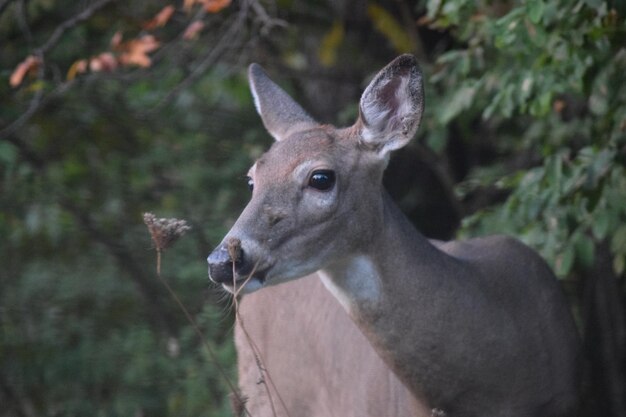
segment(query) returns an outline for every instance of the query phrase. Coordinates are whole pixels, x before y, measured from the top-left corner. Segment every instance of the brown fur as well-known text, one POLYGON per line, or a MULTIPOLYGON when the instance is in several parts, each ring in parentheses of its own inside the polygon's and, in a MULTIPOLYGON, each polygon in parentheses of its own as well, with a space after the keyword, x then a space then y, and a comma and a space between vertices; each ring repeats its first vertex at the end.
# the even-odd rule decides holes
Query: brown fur
MULTIPOLYGON (((405 55, 396 59, 376 76, 361 98, 359 120, 348 130, 317 124, 255 65, 250 72, 256 105, 269 132, 278 140, 249 173, 255 184, 252 199, 223 242, 235 238, 241 241, 242 258, 235 266, 234 278, 223 244, 209 256, 210 276, 232 291, 233 279, 241 283, 254 270, 243 291, 264 290, 243 297, 241 314, 275 384, 274 405, 281 396, 286 406, 276 407, 280 416, 421 416, 445 414, 449 417, 563 417, 572 413, 577 402, 578 335, 564 297, 552 272, 538 254, 512 238, 495 236, 459 242, 430 242, 417 232, 384 191, 380 182, 391 151, 407 144, 417 129, 423 109, 422 77, 414 58, 405 55), (310 176, 320 169, 334 171, 337 183, 323 191, 309 185, 310 176), (320 276, 329 293, 319 283, 320 276)), ((270 399, 259 386, 255 358, 239 327, 237 337, 241 389, 249 399, 249 412, 258 417, 271 417, 270 399)))

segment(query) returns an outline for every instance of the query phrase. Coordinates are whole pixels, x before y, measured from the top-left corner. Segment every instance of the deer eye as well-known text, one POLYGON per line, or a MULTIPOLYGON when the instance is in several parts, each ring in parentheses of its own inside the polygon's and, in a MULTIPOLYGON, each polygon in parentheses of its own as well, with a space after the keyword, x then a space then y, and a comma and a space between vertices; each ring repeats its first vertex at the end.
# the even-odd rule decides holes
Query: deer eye
POLYGON ((320 191, 328 191, 334 186, 335 182, 335 173, 330 170, 317 170, 312 173, 309 179, 308 185, 313 188, 320 191))
POLYGON ((254 188, 254 184, 252 178, 248 176, 247 178, 246 176, 247 185, 250 191, 252 192, 254 188))

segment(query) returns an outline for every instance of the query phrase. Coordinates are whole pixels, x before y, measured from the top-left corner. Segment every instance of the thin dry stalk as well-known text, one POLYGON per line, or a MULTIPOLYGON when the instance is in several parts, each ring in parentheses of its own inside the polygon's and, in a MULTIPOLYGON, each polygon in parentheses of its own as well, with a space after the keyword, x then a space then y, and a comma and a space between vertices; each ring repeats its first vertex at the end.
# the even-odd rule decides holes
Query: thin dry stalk
POLYGON ((258 261, 254 266, 252 270, 242 284, 238 288, 236 283, 235 264, 235 260, 240 256, 240 247, 234 248, 230 248, 235 245, 229 245, 229 253, 233 266, 233 300, 234 304, 236 321, 240 327, 252 351, 258 371, 260 375, 259 382, 263 384, 265 388, 270 404, 272 415, 277 417, 274 401, 268 382, 274 390, 283 409, 288 417, 290 417, 288 409, 271 377, 269 370, 265 366, 260 350, 250 335, 245 326, 239 310, 239 304, 238 300, 240 292, 252 278, 258 266, 258 261))
POLYGON ((172 219, 158 219, 151 213, 144 213, 144 221, 151 235, 157 255, 156 268, 157 277, 181 310, 199 338, 209 355, 213 364, 224 379, 236 401, 243 410, 247 416, 252 416, 245 407, 245 402, 239 394, 235 386, 231 381, 226 371, 220 364, 217 355, 209 344, 207 339, 201 329, 170 285, 161 275, 161 270, 162 252, 169 247, 186 232, 191 229, 184 220, 172 219))

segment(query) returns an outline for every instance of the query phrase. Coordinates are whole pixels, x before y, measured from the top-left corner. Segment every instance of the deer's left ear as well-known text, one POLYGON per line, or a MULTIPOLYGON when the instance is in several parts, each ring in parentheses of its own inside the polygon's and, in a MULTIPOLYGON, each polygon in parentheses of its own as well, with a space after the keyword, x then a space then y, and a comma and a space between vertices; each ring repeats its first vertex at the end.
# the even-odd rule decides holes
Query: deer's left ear
POLYGON ((406 54, 398 57, 379 72, 366 89, 361 97, 359 110, 360 114, 358 123, 361 143, 372 149, 376 150, 381 156, 385 157, 392 151, 406 145, 413 137, 419 126, 423 111, 424 105, 423 84, 421 71, 414 56, 406 54))

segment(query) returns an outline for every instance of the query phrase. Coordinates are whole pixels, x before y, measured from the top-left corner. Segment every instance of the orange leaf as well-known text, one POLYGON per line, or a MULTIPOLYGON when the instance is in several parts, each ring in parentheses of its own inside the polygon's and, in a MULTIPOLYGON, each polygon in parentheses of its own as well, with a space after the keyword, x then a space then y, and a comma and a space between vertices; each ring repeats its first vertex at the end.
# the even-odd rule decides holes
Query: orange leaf
POLYGON ((69 81, 73 80, 76 76, 78 74, 85 73, 87 70, 88 63, 86 59, 80 59, 82 60, 75 61, 68 70, 66 78, 69 81))
POLYGON ((183 35, 183 39, 188 40, 193 40, 197 38, 199 33, 204 27, 204 23, 199 20, 197 20, 193 22, 185 29, 185 31, 183 35))
POLYGON ((169 20, 174 13, 175 9, 173 5, 168 5, 163 8, 154 18, 147 22, 143 25, 143 29, 147 30, 151 30, 159 27, 163 27, 169 20))
POLYGON ((104 52, 90 59, 89 63, 89 67, 92 72, 111 72, 115 70, 118 66, 118 62, 116 58, 112 53, 108 52, 104 52))
POLYGON ((41 60, 37 57, 33 55, 30 55, 16 67, 10 77, 9 83, 11 87, 16 87, 20 85, 27 74, 34 75, 41 64, 41 60))
POLYGON ((231 0, 199 0, 200 3, 202 3, 205 9, 208 13, 217 13, 227 7, 231 4, 231 0))
POLYGON ((123 65, 134 65, 142 67, 147 67, 151 65, 151 59, 147 54, 158 48, 160 45, 154 36, 150 35, 146 35, 139 38, 128 41, 119 46, 122 51, 123 51, 118 61, 123 65))
POLYGON ((110 44, 113 49, 117 49, 121 44, 123 37, 121 31, 117 31, 113 36, 111 39, 110 44))
POLYGON ((183 10, 188 13, 196 2, 196 0, 184 0, 183 6, 183 10))

